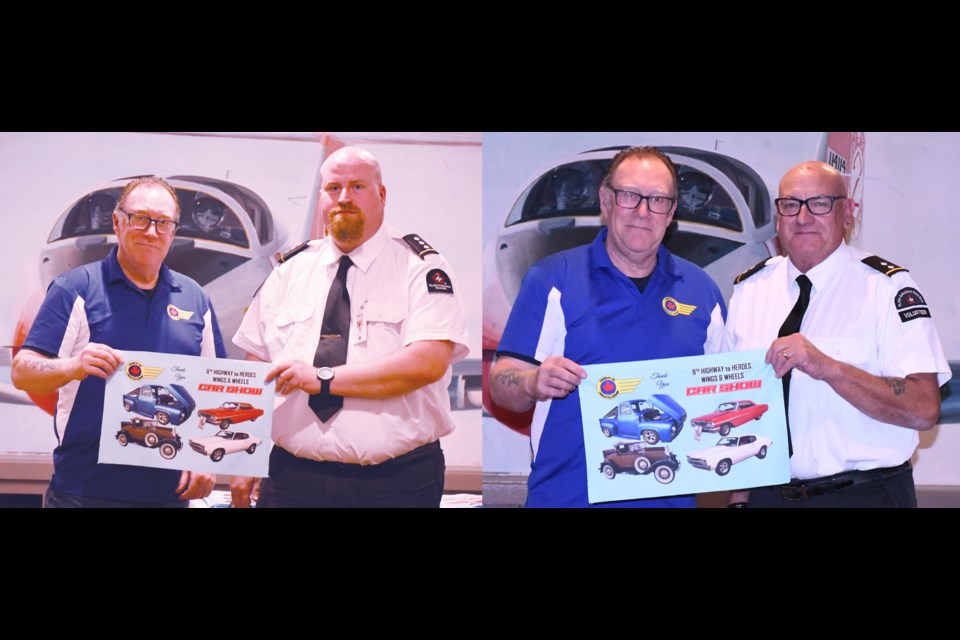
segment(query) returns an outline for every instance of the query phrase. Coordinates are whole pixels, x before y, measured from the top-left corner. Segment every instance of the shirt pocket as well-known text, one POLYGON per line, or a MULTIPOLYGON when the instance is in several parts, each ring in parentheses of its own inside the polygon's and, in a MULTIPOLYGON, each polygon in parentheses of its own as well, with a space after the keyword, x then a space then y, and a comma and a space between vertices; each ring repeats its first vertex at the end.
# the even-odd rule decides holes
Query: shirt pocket
POLYGON ((821 338, 814 341, 814 345, 826 355, 836 360, 850 364, 857 365, 862 368, 871 361, 871 345, 866 341, 854 338, 821 338))
POLYGON ((314 353, 317 345, 306 345, 316 311, 313 306, 299 305, 286 305, 278 311, 268 344, 270 354, 281 354, 273 357, 274 361, 291 357, 302 358, 307 351, 314 353))
POLYGON ((365 302, 360 312, 362 315, 358 323, 362 328, 352 340, 357 356, 362 360, 373 359, 387 355, 396 351, 403 347, 404 337, 404 323, 407 313, 406 301, 398 296, 381 302, 365 302))

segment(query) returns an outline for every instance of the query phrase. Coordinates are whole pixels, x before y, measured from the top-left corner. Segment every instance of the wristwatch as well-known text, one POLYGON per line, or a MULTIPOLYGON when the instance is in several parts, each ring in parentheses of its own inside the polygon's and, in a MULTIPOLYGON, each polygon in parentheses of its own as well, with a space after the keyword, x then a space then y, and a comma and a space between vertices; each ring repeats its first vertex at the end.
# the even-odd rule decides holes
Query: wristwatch
POLYGON ((325 397, 330 395, 330 385, 335 376, 335 370, 329 367, 320 367, 317 371, 317 377, 321 384, 320 396, 325 397))

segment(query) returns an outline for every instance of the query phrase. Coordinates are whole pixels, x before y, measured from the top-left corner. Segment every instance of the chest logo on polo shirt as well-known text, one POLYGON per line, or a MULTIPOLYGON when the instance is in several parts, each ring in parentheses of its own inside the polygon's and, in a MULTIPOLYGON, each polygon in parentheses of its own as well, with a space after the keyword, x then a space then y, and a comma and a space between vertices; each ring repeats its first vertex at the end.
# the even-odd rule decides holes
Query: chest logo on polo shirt
POLYGON ((671 297, 665 297, 662 301, 662 307, 667 314, 671 316, 683 315, 687 316, 692 314, 696 310, 697 306, 680 303, 675 299, 671 297))
POLYGON ((616 380, 616 378, 607 376, 600 379, 597 385, 597 391, 599 395, 605 398, 611 398, 615 397, 620 393, 631 393, 642 383, 643 378, 637 378, 616 380))
POLYGON ((195 312, 183 310, 171 304, 167 306, 167 313, 170 318, 176 321, 179 320, 188 320, 192 318, 195 312))
POLYGON ((164 368, 156 367, 147 367, 138 362, 131 362, 126 365, 125 372, 128 377, 134 380, 139 380, 145 378, 150 379, 157 378, 159 374, 163 372, 164 368))

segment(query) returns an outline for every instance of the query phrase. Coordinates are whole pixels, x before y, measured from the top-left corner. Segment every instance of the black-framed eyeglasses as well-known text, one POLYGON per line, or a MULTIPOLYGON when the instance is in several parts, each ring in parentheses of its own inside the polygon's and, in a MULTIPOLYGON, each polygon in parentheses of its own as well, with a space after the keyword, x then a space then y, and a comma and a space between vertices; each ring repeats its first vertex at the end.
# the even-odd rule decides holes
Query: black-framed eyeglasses
POLYGON ((676 198, 657 195, 651 195, 645 196, 635 192, 617 189, 608 184, 608 186, 615 196, 615 201, 618 206, 628 209, 637 209, 645 198, 650 212, 662 215, 669 214, 673 205, 676 201, 676 198))
POLYGON ((177 230, 180 225, 178 222, 166 219, 155 219, 140 213, 133 213, 126 211, 122 206, 118 209, 128 216, 128 221, 131 228, 137 230, 145 230, 149 228, 150 224, 155 224, 157 233, 161 235, 173 235, 177 230))
POLYGON ((806 206, 809 212, 814 215, 824 215, 828 214, 832 211, 835 201, 848 198, 845 195, 836 196, 821 195, 802 200, 795 198, 777 198, 775 202, 779 215, 783 216, 792 217, 798 215, 802 206, 806 206))

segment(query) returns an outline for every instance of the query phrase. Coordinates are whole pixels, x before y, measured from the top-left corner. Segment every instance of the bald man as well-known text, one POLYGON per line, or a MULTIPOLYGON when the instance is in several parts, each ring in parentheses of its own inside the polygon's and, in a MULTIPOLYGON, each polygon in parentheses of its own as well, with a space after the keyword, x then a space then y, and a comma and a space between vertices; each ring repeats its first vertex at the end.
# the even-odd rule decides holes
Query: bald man
POLYGON ((733 493, 729 505, 757 507, 917 507, 910 459, 919 443, 918 433, 936 426, 940 409, 939 387, 951 376, 926 299, 906 269, 845 244, 853 224, 854 202, 847 197, 843 176, 823 162, 804 162, 790 169, 781 180, 776 201, 778 235, 787 256, 769 259, 738 275, 724 333, 724 351, 768 348, 766 360, 785 383, 789 432, 792 447, 790 484, 733 493))
MULTIPOLYGON (((453 431, 448 392, 452 364, 464 358, 468 351, 463 292, 447 261, 418 234, 405 234, 383 224, 387 192, 377 158, 364 150, 348 146, 330 155, 321 166, 320 214, 328 236, 293 249, 263 285, 233 339, 253 359, 276 363, 266 380, 275 381, 278 397, 273 419, 273 441, 269 478, 263 482, 257 507, 438 507, 442 496, 445 465, 438 439, 453 431)), ((234 504, 248 507, 254 480, 239 478, 232 483, 234 504)))

